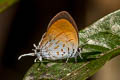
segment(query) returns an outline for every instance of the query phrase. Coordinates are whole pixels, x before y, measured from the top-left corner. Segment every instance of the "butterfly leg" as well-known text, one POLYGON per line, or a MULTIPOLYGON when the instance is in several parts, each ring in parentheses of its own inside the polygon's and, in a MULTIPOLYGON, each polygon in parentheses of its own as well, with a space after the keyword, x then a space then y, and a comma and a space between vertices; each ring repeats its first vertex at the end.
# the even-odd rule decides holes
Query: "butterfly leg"
MULTIPOLYGON (((66 63, 67 63, 69 59, 72 55, 71 53, 71 55, 67 57, 66 63)), ((69 52, 68 53, 69 55, 69 52)))
POLYGON ((81 52, 83 48, 78 48, 78 51, 77 51, 80 58, 83 59, 82 54, 81 56, 81 52))
POLYGON ((69 56, 66 61, 66 64, 68 62, 69 58, 69 56))
MULTIPOLYGON (((33 45, 35 48, 36 50, 37 48, 37 47, 34 43, 33 45)), ((34 49, 33 48, 33 50, 34 50, 34 49)))
POLYGON ((38 59, 39 58, 35 58, 34 61, 36 63, 38 59))
POLYGON ((42 62, 42 58, 40 57, 38 58, 38 57, 34 59, 34 62, 37 62, 38 59, 40 62, 42 62))
POLYGON ((41 63, 42 61, 42 55, 41 57, 40 53, 38 53, 36 54, 37 58, 33 61, 36 62, 38 59, 41 63))
MULTIPOLYGON (((77 64, 77 55, 75 55, 75 61, 77 64)), ((66 61, 66 63, 67 63, 70 57, 68 57, 66 61)))

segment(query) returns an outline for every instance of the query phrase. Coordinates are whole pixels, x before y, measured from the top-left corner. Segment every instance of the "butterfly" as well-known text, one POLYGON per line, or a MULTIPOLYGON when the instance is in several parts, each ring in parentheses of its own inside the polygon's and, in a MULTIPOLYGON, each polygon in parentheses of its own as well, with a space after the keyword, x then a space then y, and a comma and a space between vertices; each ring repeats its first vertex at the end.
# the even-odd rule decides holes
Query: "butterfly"
POLYGON ((81 48, 78 48, 79 41, 77 40, 79 40, 78 35, 78 30, 75 22, 69 13, 65 11, 63 11, 59 12, 56 16, 54 16, 48 25, 47 31, 44 33, 42 37, 40 42, 39 43, 37 47, 34 43, 33 46, 36 48, 32 50, 35 52, 33 53, 23 54, 19 56, 18 60, 19 60, 24 56, 34 56, 38 57, 34 60, 36 62, 38 59, 41 63, 42 59, 55 60, 63 59, 67 59, 66 62, 67 62, 69 58, 73 58, 74 57, 76 61, 77 59, 78 54, 82 59, 80 52, 81 54, 81 48), (79 53, 78 51, 79 49, 79 53))

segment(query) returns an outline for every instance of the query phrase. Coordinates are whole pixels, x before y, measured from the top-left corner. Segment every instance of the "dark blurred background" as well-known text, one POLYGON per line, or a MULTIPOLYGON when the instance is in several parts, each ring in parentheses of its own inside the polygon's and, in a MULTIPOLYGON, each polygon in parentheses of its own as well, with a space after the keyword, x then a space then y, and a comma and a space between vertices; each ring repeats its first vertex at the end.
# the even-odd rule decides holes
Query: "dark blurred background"
MULTIPOLYGON (((0 80, 21 80, 25 73, 34 62, 33 61, 35 57, 28 57, 22 58, 19 62, 17 59, 20 54, 22 54, 32 52, 33 47, 32 43, 38 44, 40 40, 42 35, 46 30, 49 22, 55 14, 61 11, 65 10, 69 12, 72 16, 76 22, 76 23, 78 26, 79 30, 91 24, 100 18, 108 14, 109 13, 114 11, 120 8, 120 0, 20 0, 20 2, 15 4, 14 5, 10 7, 5 11, 0 14, 0 78, 1 76, 0 80)), ((88 80, 119 80, 120 69, 119 71, 120 64, 119 59, 120 61, 120 57, 118 57, 116 58, 105 64, 105 65, 100 71, 96 73, 97 74, 93 76, 88 80)))

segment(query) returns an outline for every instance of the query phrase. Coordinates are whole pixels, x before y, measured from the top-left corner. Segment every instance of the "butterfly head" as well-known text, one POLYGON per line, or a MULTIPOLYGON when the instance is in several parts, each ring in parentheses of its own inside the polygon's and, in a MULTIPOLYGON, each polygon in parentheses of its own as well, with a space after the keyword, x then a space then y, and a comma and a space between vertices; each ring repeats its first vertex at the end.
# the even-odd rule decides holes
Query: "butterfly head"
POLYGON ((19 56, 18 60, 20 60, 22 57, 27 56, 37 56, 37 58, 33 61, 36 62, 37 60, 42 61, 42 53, 40 48, 39 48, 34 44, 32 45, 36 48, 35 49, 31 49, 35 52, 33 53, 23 54, 19 56))

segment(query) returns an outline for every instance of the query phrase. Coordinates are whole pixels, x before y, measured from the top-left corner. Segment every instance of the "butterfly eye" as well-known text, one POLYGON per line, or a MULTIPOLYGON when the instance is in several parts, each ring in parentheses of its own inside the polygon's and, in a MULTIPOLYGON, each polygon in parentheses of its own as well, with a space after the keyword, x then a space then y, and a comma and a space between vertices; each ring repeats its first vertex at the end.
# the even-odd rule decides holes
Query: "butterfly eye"
POLYGON ((36 52, 40 52, 40 49, 36 49, 36 52))

